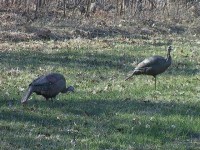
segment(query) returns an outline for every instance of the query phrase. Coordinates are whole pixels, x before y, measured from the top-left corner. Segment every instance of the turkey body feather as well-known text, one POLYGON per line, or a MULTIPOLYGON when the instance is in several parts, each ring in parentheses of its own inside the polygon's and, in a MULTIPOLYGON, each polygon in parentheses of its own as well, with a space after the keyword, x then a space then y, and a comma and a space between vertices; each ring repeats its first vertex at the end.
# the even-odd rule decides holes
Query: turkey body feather
POLYGON ((161 56, 155 56, 151 57, 147 59, 146 59, 137 65, 137 66, 134 70, 134 75, 144 74, 149 75, 155 76, 159 74, 164 72, 171 64, 171 61, 169 61, 165 58, 161 56))
POLYGON ((152 75, 155 79, 155 90, 156 88, 156 77, 157 75, 162 73, 167 70, 167 69, 171 64, 172 61, 170 53, 172 49, 171 45, 170 47, 169 45, 167 52, 168 50, 167 57, 165 58, 161 56, 153 56, 145 59, 137 65, 135 69, 132 72, 130 76, 125 79, 126 80, 130 79, 133 75, 142 75, 140 74, 148 75, 152 75))
POLYGON ((30 96, 33 92, 37 94, 37 95, 41 95, 46 98, 47 101, 49 98, 53 98, 55 97, 60 93, 65 93, 69 91, 73 91, 74 89, 74 88, 70 86, 71 87, 66 88, 66 81, 63 75, 58 73, 49 73, 51 74, 41 76, 34 80, 33 81, 29 86, 29 87, 25 95, 22 99, 21 102, 23 103, 27 101, 30 96))

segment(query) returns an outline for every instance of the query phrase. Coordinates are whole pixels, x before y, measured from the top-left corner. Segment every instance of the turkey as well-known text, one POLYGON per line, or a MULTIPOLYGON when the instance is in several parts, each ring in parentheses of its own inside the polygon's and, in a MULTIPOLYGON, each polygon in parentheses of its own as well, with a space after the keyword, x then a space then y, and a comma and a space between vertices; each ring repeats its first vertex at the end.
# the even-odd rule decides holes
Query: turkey
POLYGON ((36 93, 37 95, 41 95, 46 98, 47 101, 50 98, 54 98, 60 93, 74 92, 74 87, 72 86, 70 86, 66 88, 66 81, 63 75, 58 73, 51 73, 46 75, 41 76, 36 79, 30 84, 28 89, 24 97, 22 98, 21 103, 25 103, 28 99, 32 93, 36 93))
POLYGON ((155 90, 156 88, 156 77, 157 75, 162 73, 171 65, 172 59, 170 53, 172 50, 172 46, 168 46, 167 53, 167 57, 165 58, 161 56, 155 56, 148 58, 147 58, 138 64, 134 70, 133 71, 131 75, 124 80, 126 80, 130 79, 133 75, 142 75, 140 74, 148 75, 152 75, 154 77, 155 81, 155 90))

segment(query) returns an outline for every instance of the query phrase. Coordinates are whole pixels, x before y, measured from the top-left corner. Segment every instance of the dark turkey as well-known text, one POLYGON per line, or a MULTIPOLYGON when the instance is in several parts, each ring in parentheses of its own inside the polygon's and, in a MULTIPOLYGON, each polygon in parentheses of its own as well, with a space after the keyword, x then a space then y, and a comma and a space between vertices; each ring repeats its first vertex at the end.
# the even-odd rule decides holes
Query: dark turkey
POLYGON ((155 90, 156 88, 156 77, 157 75, 162 73, 171 65, 172 59, 170 53, 172 50, 172 46, 168 46, 167 53, 167 57, 165 58, 161 56, 155 56, 148 58, 147 58, 137 65, 136 67, 130 76, 125 79, 126 80, 130 79, 133 75, 142 75, 140 74, 148 75, 152 75, 154 77, 155 81, 155 90))
POLYGON ((29 86, 28 90, 23 98, 22 97, 21 103, 25 103, 33 92, 37 94, 37 95, 41 95, 46 98, 47 101, 50 98, 54 98, 60 93, 67 93, 69 91, 74 91, 74 87, 70 86, 67 89, 66 86, 66 81, 63 75, 58 73, 50 73, 50 74, 42 76, 39 77, 32 82, 29 86))

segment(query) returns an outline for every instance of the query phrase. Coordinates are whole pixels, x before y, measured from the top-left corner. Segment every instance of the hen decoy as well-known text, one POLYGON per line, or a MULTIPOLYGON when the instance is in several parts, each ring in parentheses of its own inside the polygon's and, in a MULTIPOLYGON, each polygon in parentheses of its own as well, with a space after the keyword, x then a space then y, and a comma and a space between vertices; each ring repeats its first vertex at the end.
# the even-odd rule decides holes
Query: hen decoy
POLYGON ((165 58, 161 56, 153 56, 149 58, 147 58, 138 64, 131 74, 130 76, 125 79, 126 80, 130 79, 133 75, 142 75, 140 74, 148 75, 152 75, 154 77, 155 81, 155 90, 156 88, 156 77, 157 75, 162 73, 171 65, 172 59, 170 53, 172 50, 172 46, 168 46, 167 53, 167 57, 165 58))
POLYGON ((66 88, 66 81, 63 75, 58 73, 51 73, 43 76, 41 76, 36 79, 30 84, 28 89, 21 101, 21 103, 25 103, 28 99, 32 93, 36 93, 37 95, 41 95, 46 98, 47 101, 50 98, 54 98, 60 93, 66 93, 70 91, 74 92, 74 87, 72 86, 70 86, 66 88))

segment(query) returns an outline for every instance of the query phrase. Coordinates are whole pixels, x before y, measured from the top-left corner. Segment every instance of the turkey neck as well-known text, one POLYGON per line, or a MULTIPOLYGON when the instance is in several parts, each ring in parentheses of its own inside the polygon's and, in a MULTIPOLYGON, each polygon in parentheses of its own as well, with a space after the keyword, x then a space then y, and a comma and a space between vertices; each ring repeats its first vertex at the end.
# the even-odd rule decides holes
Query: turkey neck
POLYGON ((65 89, 60 92, 63 93, 67 93, 68 91, 68 89, 66 87, 65 89))
POLYGON ((170 50, 168 50, 167 55, 166 61, 170 63, 171 63, 171 59, 170 50))

